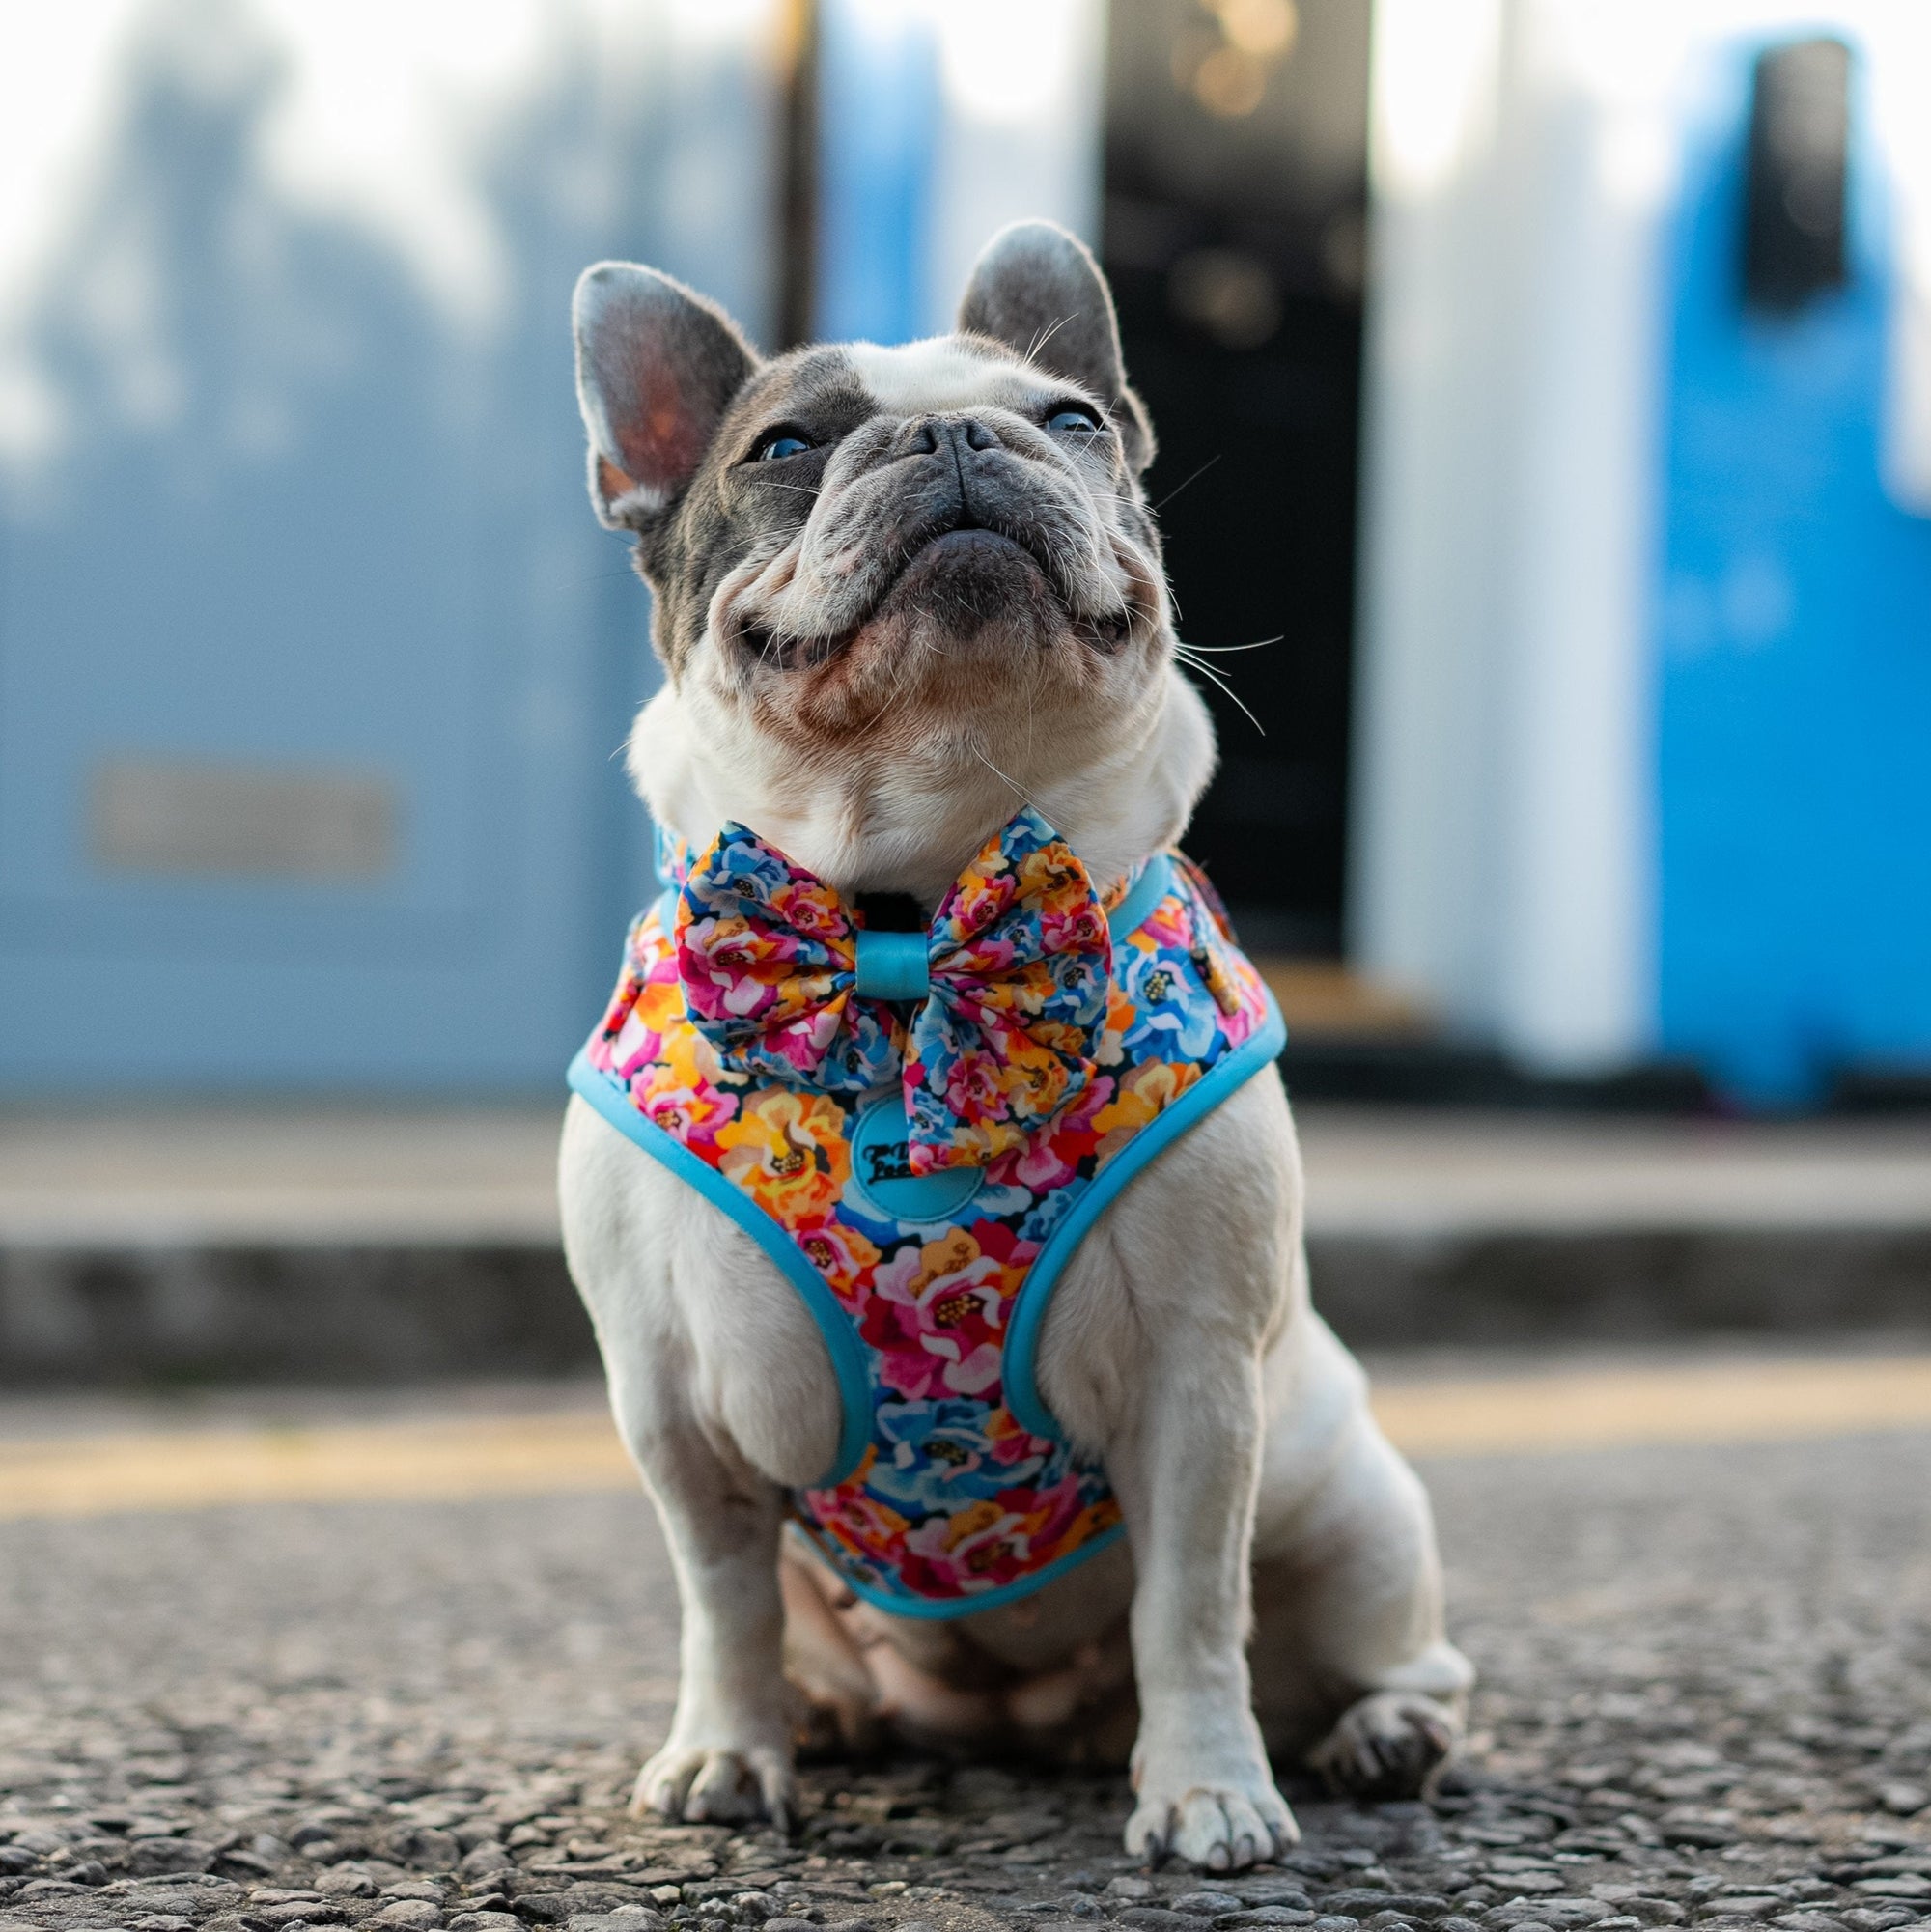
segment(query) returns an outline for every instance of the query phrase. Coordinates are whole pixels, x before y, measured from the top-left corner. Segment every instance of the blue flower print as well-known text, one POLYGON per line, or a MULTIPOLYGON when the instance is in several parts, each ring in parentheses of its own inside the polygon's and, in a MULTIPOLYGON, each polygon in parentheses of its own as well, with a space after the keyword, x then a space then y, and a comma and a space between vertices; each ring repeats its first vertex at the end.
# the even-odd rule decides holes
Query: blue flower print
POLYGON ((1136 1007, 1134 1021, 1122 1037, 1123 1051, 1130 1063, 1150 1057, 1178 1061, 1200 1059, 1214 1042, 1221 1024, 1217 1004, 1196 975, 1173 952, 1131 946, 1121 947, 1115 957, 1115 968, 1122 990, 1136 1007))
POLYGON ((1009 1462, 998 1461, 993 1440, 983 1430, 989 1414, 984 1405, 971 1400, 926 1400, 882 1404, 875 1413, 880 1450, 867 1475, 867 1488, 902 1510, 948 1514, 1032 1479, 1044 1463, 1044 1456, 1031 1456, 1009 1462))

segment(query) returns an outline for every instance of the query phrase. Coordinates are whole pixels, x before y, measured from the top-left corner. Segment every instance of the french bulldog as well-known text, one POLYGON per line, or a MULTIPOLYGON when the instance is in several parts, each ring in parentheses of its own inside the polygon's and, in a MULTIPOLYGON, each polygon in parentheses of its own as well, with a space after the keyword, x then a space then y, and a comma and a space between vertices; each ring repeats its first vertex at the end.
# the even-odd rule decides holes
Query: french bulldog
MULTIPOLYGON (((1226 1872, 1279 1854, 1299 1836, 1270 1763, 1307 1763, 1344 1792, 1416 1795, 1458 1740, 1472 1671, 1444 1635, 1441 1580, 1426 1494, 1369 1414, 1362 1372, 1309 1304, 1301 1162, 1282 1082, 1269 1063, 1162 1150, 1111 1200, 1060 1276, 1037 1342, 1037 1389, 1067 1438, 1103 1462, 1127 1535, 1030 1596, 945 1620, 898 1614, 855 1596, 787 1522, 788 1498, 826 1470, 841 1432, 841 1397, 822 1333, 796 1290, 738 1220, 574 1097, 562 1137, 560 1187, 568 1264, 596 1326, 617 1424, 662 1520, 683 1600, 681 1682, 671 1734, 640 1772, 634 1805, 678 1819, 791 1821, 798 1804, 793 1752, 801 1735, 1131 1764, 1127 1851, 1226 1872)), ((658 271, 611 262, 588 269, 574 294, 576 362, 596 515, 633 537, 665 681, 633 723, 628 768, 657 825, 700 853, 730 824, 749 827, 854 906, 890 894, 930 917, 960 872, 1022 805, 1044 817, 1104 887, 1177 842, 1216 759, 1207 709, 1181 671, 1159 536, 1142 485, 1155 435, 1125 372, 1111 294, 1092 255, 1070 234, 1036 221, 998 234, 971 273, 952 334, 894 348, 845 342, 763 358, 721 309, 658 271)))

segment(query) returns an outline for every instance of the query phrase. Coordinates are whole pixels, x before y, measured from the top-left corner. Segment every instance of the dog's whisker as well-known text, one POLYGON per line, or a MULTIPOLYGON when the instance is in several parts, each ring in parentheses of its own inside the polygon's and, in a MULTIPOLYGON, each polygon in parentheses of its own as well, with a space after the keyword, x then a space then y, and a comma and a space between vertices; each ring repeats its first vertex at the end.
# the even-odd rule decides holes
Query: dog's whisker
POLYGON ((1069 314, 1059 318, 1035 335, 1026 352, 1026 360, 1032 360, 1059 330, 1076 318, 1069 314))
POLYGON ((1251 710, 1233 688, 1230 683, 1213 667, 1191 657, 1184 647, 1177 647, 1176 656, 1181 662, 1213 682, 1248 719, 1262 737, 1267 736, 1265 728, 1251 710))
POLYGON ((979 761, 1003 781, 1023 803, 1030 806, 1032 802, 1025 789, 989 758, 976 741, 968 741, 970 747, 979 761))
POLYGON ((1158 513, 1220 462, 1225 452, 1219 452, 1207 460, 1171 490, 1149 507, 1153 513, 1158 513))

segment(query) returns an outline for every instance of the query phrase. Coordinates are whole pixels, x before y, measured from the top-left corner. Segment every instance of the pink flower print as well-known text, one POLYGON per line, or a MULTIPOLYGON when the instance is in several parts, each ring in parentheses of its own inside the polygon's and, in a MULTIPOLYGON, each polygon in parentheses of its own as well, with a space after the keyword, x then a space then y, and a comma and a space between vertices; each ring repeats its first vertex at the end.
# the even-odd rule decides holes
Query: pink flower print
MULTIPOLYGON (((943 1384, 951 1392, 968 1395, 980 1395, 999 1382, 1002 1353, 995 1345, 979 1344, 961 1358, 945 1367, 942 1373, 943 1384)), ((927 1343, 937 1353, 941 1352, 943 1346, 927 1343)))
POLYGON ((1018 1157, 1015 1172, 1022 1184, 1038 1194, 1050 1193, 1073 1179, 1076 1171, 1074 1164, 1061 1154, 1056 1144, 1058 1135, 1039 1135, 1018 1157))
POLYGON ((833 1213, 804 1220, 792 1228, 794 1238, 836 1296, 848 1301, 861 1289, 870 1269, 880 1260, 880 1251, 862 1233, 839 1220, 833 1213))
POLYGON ((1032 1507, 1024 1518, 1030 1545, 1036 1548, 1049 1548, 1061 1540, 1084 1508, 1084 1486, 1079 1470, 1070 1469, 1058 1482, 1046 1489, 1034 1490, 1032 1507))
POLYGON ((770 979, 786 967, 788 957, 781 941, 775 941, 741 917, 708 917, 689 921, 677 936, 691 1012, 711 1018, 742 1018, 760 1012, 777 999, 770 979))
POLYGON ((837 1491, 813 1493, 814 1497, 825 1498, 824 1519, 828 1525, 836 1525, 856 1548, 877 1554, 889 1553, 906 1538, 910 1520, 872 1494, 855 1475, 837 1491))
POLYGON ((1080 1160, 1097 1146, 1100 1136, 1093 1120, 1112 1099, 1116 1081, 1108 1075, 1092 1079, 1046 1133, 1036 1134, 1019 1155, 1014 1167, 1015 1178, 1036 1193, 1045 1194, 1066 1184, 1076 1175, 1080 1160))
POLYGON ((773 889, 769 900, 773 913, 800 935, 833 945, 850 945, 851 921, 832 890, 818 882, 795 878, 773 889))
POLYGON ((955 1596, 993 1588, 1017 1575, 1025 1557, 1022 1535, 1023 1519, 988 1502, 952 1518, 931 1517, 904 1537, 906 1578, 919 1577, 926 1589, 935 1595, 955 1596))
POLYGON ((1021 959, 1020 947, 1010 936, 1001 932, 981 933, 955 949, 947 963, 957 975, 963 978, 973 975, 983 978, 993 977, 1007 970, 1021 959))
POLYGON ((918 1248, 908 1246, 873 1273, 874 1291, 861 1321, 862 1337, 881 1354, 881 1376, 886 1386, 909 1397, 925 1397, 940 1387, 956 1394, 980 1395, 998 1384, 1005 1300, 1010 1289, 999 1258, 983 1252, 970 1231, 958 1229, 918 1248))
POLYGON ((661 1035, 645 1023, 635 1004, 628 1004, 614 1034, 600 1042, 595 1056, 599 1064, 614 1070, 619 1076, 627 1078, 656 1059, 660 1050, 661 1035))
POLYGON ((985 1048, 967 1048, 961 1051, 945 1081, 945 1104, 954 1115, 966 1124, 1003 1116, 1008 1110, 1003 1086, 1003 1068, 996 1052, 985 1048))
POLYGON ((1175 949, 1186 951, 1192 942, 1193 910, 1184 872, 1179 872, 1173 882, 1173 887, 1160 902, 1142 924, 1136 937, 1156 949, 1175 949))
POLYGON ((1238 1048, 1256 1032, 1266 1015, 1265 997, 1258 974, 1243 960, 1236 958, 1232 968, 1218 984, 1210 978, 1210 987, 1223 1010, 1222 1025, 1230 1048, 1238 1048))
POLYGON ((676 1139, 695 1151, 707 1152, 715 1148, 717 1131, 732 1119, 738 1108, 737 1096, 716 1090, 701 1079, 680 1082, 674 1070, 658 1064, 631 1088, 634 1101, 643 1113, 676 1139))
POLYGON ((1042 931, 1049 951, 1069 951, 1096 948, 1101 944, 1105 934, 1105 920, 1097 905, 1089 898, 1065 906, 1051 906, 1043 914, 1042 931))

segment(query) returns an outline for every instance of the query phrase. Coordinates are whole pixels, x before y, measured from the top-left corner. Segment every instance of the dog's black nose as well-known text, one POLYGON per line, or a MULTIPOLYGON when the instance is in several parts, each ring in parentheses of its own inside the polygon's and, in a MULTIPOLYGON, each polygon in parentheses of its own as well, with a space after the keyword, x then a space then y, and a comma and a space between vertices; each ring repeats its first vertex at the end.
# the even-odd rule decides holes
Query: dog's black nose
POLYGON ((974 416, 948 413, 919 417, 906 424, 901 434, 900 454, 909 455, 964 454, 967 451, 982 451, 1002 447, 1002 438, 992 425, 974 416))

